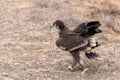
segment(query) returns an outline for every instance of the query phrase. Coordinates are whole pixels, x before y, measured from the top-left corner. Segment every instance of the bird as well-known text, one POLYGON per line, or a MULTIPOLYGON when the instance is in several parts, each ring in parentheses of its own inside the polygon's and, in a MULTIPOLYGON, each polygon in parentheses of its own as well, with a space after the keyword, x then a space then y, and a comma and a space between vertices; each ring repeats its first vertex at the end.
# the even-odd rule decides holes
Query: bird
MULTIPOLYGON (((80 27, 78 27, 75 29, 74 30, 70 30, 68 27, 66 27, 66 25, 63 23, 63 21, 60 20, 57 20, 53 23, 53 26, 55 26, 57 28, 58 31, 58 35, 59 35, 58 39, 56 40, 56 46, 61 49, 61 50, 68 51, 72 56, 73 57, 73 62, 72 65, 69 67, 70 70, 73 71, 77 63, 79 64, 79 69, 83 70, 83 71, 88 70, 84 68, 83 64, 81 63, 81 57, 79 56, 79 50, 80 52, 84 52, 87 53, 87 52, 90 52, 90 54, 88 55, 86 54, 86 55, 90 59, 90 58, 93 58, 91 56, 101 57, 99 55, 96 54, 94 54, 94 52, 90 52, 92 48, 91 45, 89 44, 89 40, 91 36, 89 37, 89 36, 83 36, 83 34, 81 34, 81 32, 77 32, 77 30, 76 29, 80 27)), ((89 31, 87 33, 90 33, 92 35, 92 34, 96 34, 98 32, 98 30, 96 30, 97 28, 94 28, 95 31, 92 32, 90 32, 89 31)), ((88 28, 88 30, 92 28, 88 28)), ((88 34, 85 34, 85 35, 88 35, 88 34)), ((84 33, 84 31, 83 32, 84 33)))

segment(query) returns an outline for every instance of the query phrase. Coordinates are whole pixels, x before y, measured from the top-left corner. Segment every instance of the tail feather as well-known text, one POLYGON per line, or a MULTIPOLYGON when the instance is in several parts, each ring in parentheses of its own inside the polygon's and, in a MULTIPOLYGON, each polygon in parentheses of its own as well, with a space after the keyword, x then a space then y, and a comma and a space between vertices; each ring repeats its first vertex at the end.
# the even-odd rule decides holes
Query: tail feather
POLYGON ((101 60, 103 59, 96 53, 92 52, 89 53, 85 53, 85 54, 88 59, 101 60))

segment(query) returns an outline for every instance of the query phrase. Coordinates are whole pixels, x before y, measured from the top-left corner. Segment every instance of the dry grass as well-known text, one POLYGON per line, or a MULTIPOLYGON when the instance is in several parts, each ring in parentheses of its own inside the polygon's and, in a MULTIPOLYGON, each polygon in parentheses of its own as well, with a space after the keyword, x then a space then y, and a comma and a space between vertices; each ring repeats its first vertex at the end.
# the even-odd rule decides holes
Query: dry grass
POLYGON ((113 1, 109 0, 69 0, 29 0, 0 0, 0 35, 0 43, 1 41, 0 48, 0 80, 119 80, 120 78, 120 62, 119 64, 120 58, 120 48, 119 50, 120 44, 120 26, 119 28, 120 22, 120 7, 119 9, 120 1, 118 0, 113 1), (64 21, 67 26, 71 29, 75 28, 75 26, 79 25, 80 22, 88 21, 93 20, 101 20, 99 21, 103 24, 102 25, 101 29, 103 30, 103 34, 96 35, 96 37, 101 44, 102 45, 98 48, 94 50, 99 53, 104 59, 103 61, 99 62, 89 60, 84 57, 83 58, 86 67, 90 67, 90 70, 83 75, 80 75, 81 71, 72 72, 68 71, 66 67, 71 63, 71 56, 68 52, 62 51, 57 48, 55 44, 55 40, 56 40, 58 35, 54 28, 50 30, 50 26, 56 19, 60 19, 64 21))

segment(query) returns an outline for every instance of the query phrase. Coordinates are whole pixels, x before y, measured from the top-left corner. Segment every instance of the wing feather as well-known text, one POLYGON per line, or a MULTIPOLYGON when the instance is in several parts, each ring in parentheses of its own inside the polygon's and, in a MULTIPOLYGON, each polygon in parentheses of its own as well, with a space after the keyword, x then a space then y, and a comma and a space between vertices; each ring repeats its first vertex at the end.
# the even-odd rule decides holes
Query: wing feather
POLYGON ((84 47, 82 46, 87 45, 88 41, 88 38, 83 37, 76 35, 70 35, 63 37, 59 38, 56 42, 56 44, 58 47, 64 50, 72 51, 79 48, 84 47), (61 47, 62 47, 63 48, 61 48, 61 47))

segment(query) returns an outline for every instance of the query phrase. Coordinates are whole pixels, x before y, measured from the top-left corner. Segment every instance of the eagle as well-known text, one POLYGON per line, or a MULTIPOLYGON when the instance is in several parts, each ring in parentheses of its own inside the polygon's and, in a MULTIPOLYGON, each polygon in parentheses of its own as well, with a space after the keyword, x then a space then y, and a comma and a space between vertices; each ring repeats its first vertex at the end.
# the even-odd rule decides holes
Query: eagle
POLYGON ((53 23, 53 27, 54 25, 58 31, 58 35, 59 35, 58 39, 56 41, 56 46, 62 50, 67 51, 71 54, 73 58, 73 62, 71 66, 69 66, 69 69, 72 71, 74 71, 74 69, 77 63, 78 65, 79 63, 79 69, 83 70, 84 72, 85 70, 85 69, 82 63, 81 62, 81 57, 79 56, 80 52, 85 52, 86 57, 90 59, 101 60, 101 57, 97 54, 93 52, 91 52, 92 49, 99 46, 98 44, 99 43, 95 41, 92 37, 94 35, 98 33, 99 33, 103 32, 99 29, 100 24, 99 21, 88 22, 82 23, 77 27, 73 30, 71 30, 67 27, 65 25, 63 22, 64 21, 58 20, 57 20, 53 23))

